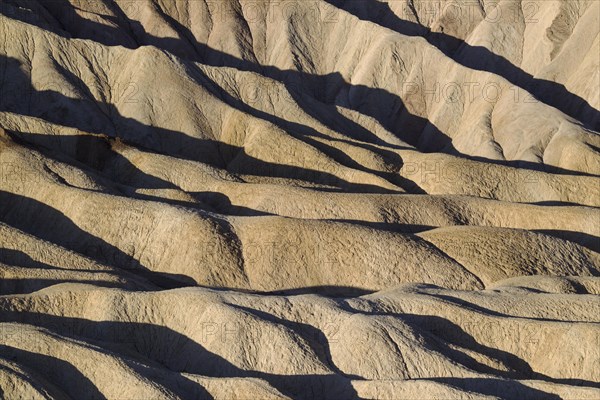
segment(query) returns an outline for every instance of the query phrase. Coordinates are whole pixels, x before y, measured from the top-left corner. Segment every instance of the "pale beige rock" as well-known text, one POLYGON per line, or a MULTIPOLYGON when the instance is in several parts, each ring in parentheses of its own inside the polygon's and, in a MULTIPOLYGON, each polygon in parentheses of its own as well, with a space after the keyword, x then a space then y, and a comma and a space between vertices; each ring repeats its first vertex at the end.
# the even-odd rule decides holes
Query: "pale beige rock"
POLYGON ((383 0, 328 0, 52 1, 4 0, 0 6, 0 397, 13 399, 352 399, 600 399, 600 2, 591 0, 523 1, 383 0))

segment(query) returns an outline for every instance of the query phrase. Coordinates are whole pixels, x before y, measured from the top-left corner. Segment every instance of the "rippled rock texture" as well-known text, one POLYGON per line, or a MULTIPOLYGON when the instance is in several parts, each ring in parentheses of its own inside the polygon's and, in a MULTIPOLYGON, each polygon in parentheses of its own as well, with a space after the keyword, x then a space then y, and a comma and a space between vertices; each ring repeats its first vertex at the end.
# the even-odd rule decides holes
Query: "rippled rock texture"
POLYGON ((549 399, 599 399, 600 391, 600 2, 589 0, 301 0, 1 0, 0 19, 0 396, 9 399, 549 399))

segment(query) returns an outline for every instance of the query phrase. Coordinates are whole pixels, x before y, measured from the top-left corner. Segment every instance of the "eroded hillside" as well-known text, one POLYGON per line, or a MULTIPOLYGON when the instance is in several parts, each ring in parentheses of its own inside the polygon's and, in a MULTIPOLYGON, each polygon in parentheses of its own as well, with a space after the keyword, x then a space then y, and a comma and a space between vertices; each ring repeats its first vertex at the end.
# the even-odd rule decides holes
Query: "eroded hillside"
POLYGON ((598 399, 600 388, 600 2, 579 0, 541 1, 371 0, 93 0, 3 0, 0 4, 0 391, 5 398, 216 399, 308 398, 467 399, 598 399))

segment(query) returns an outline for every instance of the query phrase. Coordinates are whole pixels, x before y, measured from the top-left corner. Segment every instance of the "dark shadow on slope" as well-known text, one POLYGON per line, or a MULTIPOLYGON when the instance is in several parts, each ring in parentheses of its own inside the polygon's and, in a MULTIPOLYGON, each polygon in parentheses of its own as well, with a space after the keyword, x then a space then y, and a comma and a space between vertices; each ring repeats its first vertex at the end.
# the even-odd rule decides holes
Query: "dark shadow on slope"
POLYGON ((321 362, 337 374, 354 380, 362 378, 354 375, 348 375, 342 372, 335 364, 332 359, 328 340, 324 333, 316 327, 306 324, 283 319, 271 314, 258 310, 234 304, 226 303, 230 306, 261 319, 275 323, 286 327, 292 330, 307 341, 313 351, 318 357, 321 362))
POLYGON ((262 216, 275 215, 269 213, 253 209, 246 207, 233 205, 227 195, 217 192, 208 191, 206 192, 194 192, 190 194, 204 204, 206 204, 220 214, 238 216, 262 216))
MULTIPOLYGON (((67 318, 37 313, 8 310, 0 313, 0 320, 8 322, 19 322, 39 326, 61 335, 81 340, 100 347, 99 351, 109 354, 119 354, 128 364, 135 359, 138 373, 152 381, 156 381, 158 373, 150 374, 155 369, 190 373, 212 377, 251 377, 263 379, 281 392, 294 398, 355 398, 355 393, 348 379, 339 375, 313 375, 287 376, 242 369, 212 352, 190 338, 167 327, 145 323, 94 321, 77 318, 67 318), (307 393, 310 386, 312 393, 307 393)), ((414 324, 416 319, 420 321, 419 327, 426 341, 423 345, 442 353, 460 363, 475 370, 481 369, 503 375, 504 379, 497 380, 511 386, 510 398, 523 398, 527 394, 543 396, 545 392, 528 388, 518 382, 507 379, 535 379, 551 382, 597 388, 597 383, 574 379, 552 379, 536 373, 529 375, 527 363, 524 371, 512 372, 498 371, 478 362, 444 343, 453 343, 461 347, 485 353, 492 352, 497 356, 499 351, 471 343, 472 337, 448 321, 429 316, 401 315, 390 314, 414 324), (454 332, 449 338, 446 330, 449 326, 454 332)), ((242 335, 241 326, 225 325, 227 321, 217 321, 207 322, 202 320, 195 323, 203 328, 197 334, 207 342, 225 346, 241 346, 237 335, 242 335)), ((433 379, 481 393, 488 393, 487 383, 495 378, 461 378, 442 377, 433 379)), ((292 329, 303 336, 315 334, 313 330, 305 331, 302 326, 293 325, 292 329)), ((290 321, 268 318, 272 322, 285 325, 290 321)), ((509 353, 506 357, 513 361, 517 358, 509 353)), ((315 341, 322 340, 323 336, 316 334, 315 341)), ((263 318, 263 314, 257 314, 257 318, 263 318)), ((372 315, 386 315, 376 312, 372 315)))
MULTIPOLYGON (((505 373, 504 371, 498 370, 478 362, 469 356, 447 345, 446 342, 437 340, 429 337, 427 342, 429 346, 433 346, 432 348, 449 357, 463 365, 483 373, 496 374, 504 375, 507 377, 517 378, 516 374, 505 373)), ((301 332, 308 328, 303 324, 299 324, 292 321, 288 321, 280 319, 260 311, 248 309, 244 307, 240 308, 259 316, 264 319, 271 320, 280 324, 287 326, 293 330, 301 332)), ((309 326, 309 332, 311 332, 314 338, 319 338, 317 344, 321 346, 328 343, 325 337, 321 337, 322 333, 319 330, 320 335, 313 332, 314 328, 309 326)), ((422 316, 410 315, 403 315, 402 319, 412 323, 414 318, 422 316)), ((331 368, 336 368, 331 359, 327 358, 322 361, 329 364, 333 367, 331 368)), ((464 342, 465 335, 471 339, 465 332, 461 331, 462 335, 461 338, 464 342)), ((356 380, 359 377, 351 377, 356 380)), ((326 349, 328 354, 329 352, 328 347, 326 349)), ((382 315, 377 313, 376 315, 382 315)))
POLYGON ((330 298, 338 298, 342 299, 358 297, 375 293, 377 290, 370 290, 358 287, 350 286, 334 286, 330 285, 312 286, 308 286, 299 288, 275 290, 267 292, 258 290, 223 287, 215 287, 198 285, 198 287, 218 292, 232 292, 277 297, 288 296, 317 295, 330 298))
POLYGON ((582 322, 580 321, 571 321, 563 319, 542 318, 527 316, 520 316, 513 314, 507 314, 496 311, 459 298, 448 295, 445 295, 437 293, 427 293, 427 295, 449 303, 460 309, 466 310, 483 315, 493 317, 523 319, 531 321, 548 322, 582 322))
POLYGON ((335 298, 341 298, 358 297, 375 293, 377 290, 371 290, 358 287, 346 286, 341 286, 323 285, 321 286, 312 286, 290 289, 285 289, 268 292, 256 292, 262 295, 281 296, 295 296, 311 294, 315 294, 326 297, 335 298))
MULTIPOLYGON (((246 71, 252 71, 285 84, 289 92, 306 112, 324 125, 365 141, 389 146, 364 128, 339 113, 333 104, 328 104, 320 94, 343 89, 366 92, 377 100, 378 104, 384 104, 388 107, 402 108, 402 100, 382 89, 372 89, 362 86, 353 86, 346 83, 339 73, 333 73, 326 76, 318 76, 296 71, 281 71, 275 67, 258 65, 212 49, 203 44, 194 42, 195 55, 182 54, 181 39, 157 38, 145 34, 137 40, 148 39, 146 43, 195 61, 202 61, 209 65, 234 67, 246 71), (307 90, 314 95, 308 97, 304 94, 307 90)), ((150 148, 156 148, 154 141, 169 137, 167 129, 161 132, 155 127, 140 126, 130 119, 120 117, 114 106, 109 104, 96 105, 85 85, 75 76, 57 65, 64 75, 75 87, 80 88, 86 100, 67 99, 81 114, 96 115, 99 109, 104 111, 98 120, 84 122, 69 113, 68 107, 59 105, 65 100, 56 93, 37 93, 32 89, 35 104, 13 110, 5 106, 10 111, 26 115, 34 115, 52 122, 99 134, 107 133, 111 136, 130 130, 135 133, 135 137, 123 137, 130 142, 150 148), (53 104, 54 111, 36 110, 34 106, 53 104)), ((193 75, 225 102, 239 110, 272 123, 294 135, 310 145, 330 155, 351 167, 365 171, 364 167, 339 150, 311 138, 314 137, 326 138, 334 141, 339 139, 329 138, 307 126, 289 121, 259 110, 235 98, 220 88, 195 66, 187 61, 187 66, 193 75)), ((104 29, 115 34, 83 37, 113 46, 115 42, 102 42, 102 37, 121 37, 117 33, 118 29, 109 27, 84 19, 69 11, 64 11, 59 16, 69 16, 76 21, 70 21, 69 26, 94 26, 87 31, 94 32, 104 29)), ((162 141, 166 154, 198 160, 189 151, 198 147, 185 144, 183 140, 177 141, 179 149, 173 149, 172 140, 162 141)), ((377 171, 368 171, 400 185, 404 184, 410 189, 422 193, 416 185, 395 173, 384 174, 377 171)), ((402 167, 397 154, 377 148, 378 154, 388 158, 396 171, 402 167)), ((173 20, 169 20, 175 29, 187 37, 193 37, 187 29, 173 20)), ((39 20, 26 22, 48 29, 48 24, 44 25, 39 20)), ((419 126, 426 126, 427 120, 415 116, 419 126)), ((5 10, 6 14, 19 19, 20 12, 9 13, 5 10)), ((61 7, 68 9, 70 3, 60 0, 61 7)), ((26 80, 18 86, 25 88, 31 86, 26 80)), ((12 71, 5 79, 16 80, 12 71)), ((206 151, 214 156, 218 152, 210 148, 206 151)), ((65 31, 53 29, 55 33, 65 35, 65 31)), ((17 71, 16 67, 10 68, 10 59, 7 70, 17 71)), ((404 123, 403 130, 414 124, 404 123)), ((129 40, 120 45, 132 45, 129 40)))
POLYGON ((83 374, 74 366, 68 362, 51 356, 31 352, 14 347, 0 344, 0 352, 3 358, 10 360, 19 364, 23 364, 32 369, 42 376, 47 377, 49 382, 57 383, 57 380, 63 381, 69 376, 69 386, 59 387, 67 394, 78 393, 72 398, 82 398, 98 400, 102 400, 106 399, 90 379, 83 374))
MULTIPOLYGON (((5 359, 0 356, 0 370, 10 375, 14 375, 25 382, 27 382, 32 388, 40 393, 44 393, 50 396, 51 399, 64 399, 69 397, 66 394, 50 382, 43 378, 41 375, 22 365, 18 365, 16 368, 11 365, 7 365, 5 359)), ((5 399, 9 398, 3 391, 4 388, 0 388, 0 398, 5 399)))
POLYGON ((274 214, 242 206, 233 205, 227 195, 217 192, 185 192, 195 199, 192 201, 175 200, 170 198, 162 197, 158 194, 154 195, 137 193, 131 192, 128 197, 156 202, 206 212, 223 216, 241 216, 245 217, 268 216, 274 216, 274 214))
MULTIPOLYGON (((471 156, 462 154, 452 147, 447 153, 456 155, 471 160, 485 163, 510 167, 532 171, 558 175, 566 175, 581 176, 598 177, 598 174, 591 172, 586 172, 574 170, 571 170, 541 162, 539 163, 521 160, 501 160, 491 159, 479 156, 471 156)), ((534 175, 524 177, 525 182, 536 182, 539 178, 534 175)))
MULTIPOLYGON (((67 97, 58 91, 54 82, 41 82, 42 88, 38 89, 33 87, 29 77, 21 70, 22 66, 18 60, 0 54, 0 64, 3 68, 0 104, 0 110, 31 117, 39 118, 51 123, 74 128, 86 134, 94 134, 95 138, 82 138, 83 143, 70 144, 77 151, 76 155, 71 154, 72 158, 82 157, 83 161, 97 168, 102 165, 102 156, 107 151, 108 140, 103 142, 99 139, 119 138, 126 142, 146 148, 160 149, 164 152, 182 158, 200 161, 219 167, 225 167, 218 149, 212 141, 196 142, 196 139, 179 132, 147 125, 121 115, 113 104, 100 102, 93 99, 80 99, 67 97), (102 144, 103 148, 97 149, 94 144, 102 144), (10 96, 12 92, 19 93, 19 96, 10 96), (94 143, 90 146, 86 142, 94 143), (206 148, 199 145, 212 147, 206 148)), ((75 87, 86 86, 71 73, 68 80, 75 87)), ((53 140, 60 145, 63 139, 49 135, 48 141, 53 140)))
MULTIPOLYGON (((141 193, 136 189, 167 190, 184 191, 174 184, 155 176, 143 172, 125 157, 115 150, 115 146, 121 146, 119 138, 115 141, 105 137, 89 135, 67 136, 56 136, 18 132, 7 132, 10 138, 17 143, 34 151, 38 151, 47 157, 75 167, 90 175, 95 182, 104 186, 103 193, 164 203, 178 206, 231 215, 249 216, 266 215, 270 214, 244 207, 232 205, 227 196, 223 194, 214 192, 185 192, 199 202, 180 201, 145 193, 141 193)), ((11 168, 9 172, 15 173, 19 172, 11 168)), ((27 177, 22 181, 25 186, 27 177)), ((70 186, 66 181, 61 183, 70 186)))
POLYGON ((60 283, 65 282, 62 277, 60 280, 54 279, 44 279, 51 276, 53 272, 56 274, 103 274, 110 275, 119 281, 101 281, 90 279, 83 279, 69 280, 70 282, 83 283, 94 283, 100 286, 109 287, 117 287, 129 290, 158 290, 158 287, 152 284, 147 280, 125 270, 121 269, 77 269, 78 265, 68 265, 72 268, 65 268, 61 265, 52 265, 33 259, 23 251, 4 248, 0 247, 0 262, 10 267, 16 267, 22 269, 24 273, 28 269, 41 269, 47 271, 46 276, 39 279, 12 278, 5 275, 0 281, 0 285, 2 294, 11 294, 31 292, 60 283))
MULTIPOLYGON (((239 59, 220 51, 215 50, 196 40, 191 31, 159 8, 155 10, 169 27, 179 34, 180 38, 167 38, 157 37, 147 33, 139 22, 130 20, 115 6, 113 10, 118 17, 105 19, 118 26, 109 26, 81 17, 67 0, 53 0, 45 4, 45 9, 33 4, 29 7, 34 11, 28 14, 14 9, 8 3, 3 12, 7 17, 20 20, 68 38, 72 37, 92 40, 107 46, 119 45, 130 48, 135 48, 146 45, 150 45, 191 61, 201 62, 207 65, 232 67, 240 70, 256 72, 266 77, 285 83, 290 93, 303 109, 307 104, 302 93, 311 93, 313 98, 323 100, 335 93, 339 87, 350 87, 339 74, 335 73, 325 76, 319 76, 291 70, 283 71, 275 67, 259 65, 252 61, 239 59), (31 16, 45 12, 56 18, 56 23, 31 16)), ((335 109, 329 101, 322 101, 313 105, 306 111, 326 126, 346 131, 353 136, 361 137, 365 141, 382 141, 363 127, 339 113, 335 109)))
MULTIPOLYGON (((127 364, 143 377, 160 384, 177 393, 186 393, 186 388, 191 394, 189 381, 174 372, 182 372, 212 377, 242 377, 263 379, 282 393, 293 398, 306 399, 330 399, 337 398, 352 399, 357 397, 348 378, 336 374, 320 375, 282 375, 242 369, 188 337, 168 327, 146 323, 128 322, 94 321, 78 318, 70 318, 38 313, 15 311, 2 311, 0 315, 0 320, 6 322, 17 322, 35 325, 64 336, 85 341, 93 345, 99 346, 98 350, 107 354, 115 354, 121 356, 127 364), (179 376, 179 382, 159 377, 156 368, 166 373, 179 376)), ((198 324, 201 330, 197 333, 209 342, 213 340, 226 344, 230 341, 229 346, 244 346, 235 335, 243 333, 230 326, 227 332, 213 327, 224 328, 227 321, 193 321, 193 314, 189 324, 198 324)), ((278 362, 275 357, 272 362, 278 362)))
MULTIPOLYGON (((122 270, 98 269, 91 270, 87 269, 66 269, 41 262, 33 259, 27 254, 18 250, 8 249, 0 247, 0 263, 4 264, 9 267, 16 267, 21 274, 26 275, 30 269, 44 269, 39 278, 30 278, 16 277, 13 271, 4 274, 0 280, 0 295, 27 294, 61 283, 71 283, 92 284, 100 287, 119 288, 126 290, 159 290, 155 286, 135 275, 122 270), (115 280, 99 280, 93 274, 103 274, 111 277, 115 280), (69 278, 70 274, 77 275, 77 278, 69 278), (91 279, 84 279, 87 274, 91 279)), ((2 265, 0 265, 0 273, 2 273, 2 265)))
MULTIPOLYGON (((544 206, 563 207, 582 207, 582 206, 581 204, 564 201, 550 200, 548 201, 544 201, 530 202, 526 204, 528 204, 540 206, 544 206)), ((593 207, 591 206, 583 206, 584 207, 593 207)))
MULTIPOLYGON (((122 45, 133 49, 143 45, 151 45, 170 52, 189 61, 197 61, 209 65, 230 67, 245 71, 252 71, 285 84, 293 98, 304 111, 326 126, 360 140, 390 147, 398 147, 384 142, 353 121, 336 111, 335 104, 340 104, 374 118, 390 131, 413 145, 418 145, 420 133, 427 129, 436 150, 489 162, 527 169, 540 170, 551 173, 580 174, 579 172, 522 161, 503 161, 491 160, 481 157, 470 157, 459 152, 452 146, 451 139, 424 118, 410 114, 398 96, 381 89, 349 84, 337 73, 317 75, 291 70, 284 71, 272 66, 259 65, 254 62, 240 59, 197 42, 190 31, 163 11, 161 17, 182 36, 178 38, 158 38, 146 33, 139 23, 129 20, 116 7, 113 11, 120 15, 113 23, 121 24, 121 28, 113 27, 82 18, 71 10, 72 5, 65 0, 57 0, 51 8, 57 5, 62 12, 53 12, 64 20, 59 30, 54 23, 43 23, 39 16, 32 18, 33 13, 24 14, 7 5, 0 11, 11 18, 18 19, 67 37, 79 37, 97 41, 105 45, 122 45), (352 104, 350 98, 359 99, 361 104, 352 104), (122 30, 131 34, 124 36, 122 30), (394 116, 390 121, 390 114, 394 116)), ((337 153, 335 157, 340 157, 341 152, 332 147, 311 139, 306 126, 279 119, 275 116, 255 109, 247 105, 240 107, 239 100, 235 99, 230 105, 259 118, 269 121, 296 135, 300 134, 302 140, 328 154, 337 153)), ((457 39, 441 34, 440 38, 432 41, 436 43, 453 43, 443 47, 469 46, 461 42, 456 44, 457 39)), ((143 131, 147 148, 149 140, 155 128, 143 127, 145 129, 134 129, 138 140, 143 131)), ((426 33, 421 25, 414 24, 403 33, 410 35, 422 35, 426 33)), ((377 172, 385 179, 393 179, 393 183, 401 186, 404 179, 394 174, 387 175, 377 172)), ((390 7, 381 3, 374 3, 378 15, 382 14, 380 7, 390 7)), ((404 182, 410 190, 420 190, 411 182, 404 182)), ((121 130, 117 120, 112 128, 121 130)), ((436 32, 429 32, 426 36, 436 36, 436 32)), ((110 107, 100 107, 109 110, 106 114, 111 116, 110 107)), ((404 24, 413 24, 408 21, 398 20, 404 24)), ((507 62, 506 68, 515 67, 507 62)), ((112 132, 105 127, 102 132, 112 132)), ((40 13, 40 6, 33 6, 40 13)), ((198 73, 198 68, 191 66, 198 73)), ((490 53, 492 58, 498 57, 490 53)), ((213 90, 221 90, 213 86, 213 90)), ((334 141, 340 139, 327 138, 334 141)), ((385 152, 379 149, 378 153, 385 152)))
POLYGON ((400 316, 409 323, 417 326, 437 338, 436 343, 444 348, 442 354, 448 353, 453 354, 460 363, 471 369, 484 373, 492 374, 512 379, 531 379, 534 373, 528 363, 516 356, 508 352, 480 344, 469 334, 463 330, 460 326, 444 318, 435 316, 408 314, 389 314, 391 315, 400 316), (505 371, 482 363, 469 356, 468 354, 456 350, 448 345, 458 346, 487 356, 494 360, 498 360, 514 369, 514 371, 505 371))
MULTIPOLYGON (((148 288, 126 282, 91 279, 73 279, 61 277, 54 279, 32 278, 2 278, 0 281, 0 296, 29 294, 59 284, 67 283, 80 284, 88 284, 103 288, 113 288, 133 291, 142 290, 148 290, 148 288)), ((115 278, 118 276, 114 274, 115 278)))
POLYGON ((390 222, 372 222, 359 220, 339 219, 327 219, 328 221, 346 223, 358 225, 375 230, 384 231, 394 233, 401 233, 414 234, 424 232, 430 230, 439 228, 439 226, 420 225, 416 224, 410 224, 390 222))
MULTIPOLYGON (((366 139, 361 143, 345 141, 324 135, 311 127, 300 123, 287 120, 273 114, 268 113, 253 107, 230 94, 204 73, 194 64, 187 62, 186 67, 190 76, 195 78, 199 84, 209 89, 222 101, 240 111, 259 119, 269 122, 289 134, 332 158, 343 166, 377 176, 397 186, 415 193, 425 193, 418 185, 404 177, 400 176, 397 172, 403 167, 403 161, 397 153, 383 148, 376 148, 366 139), (371 169, 359 163, 343 151, 322 141, 341 142, 370 151, 381 157, 391 172, 385 172, 371 169)), ((328 106, 323 103, 314 103, 314 109, 322 113, 324 108, 330 107, 328 115, 338 115, 333 106, 328 106)), ((248 65, 245 70, 249 71, 255 68, 261 68, 264 75, 264 69, 273 67, 266 67, 255 65, 248 65)), ((302 109, 323 124, 323 119, 311 114, 308 107, 302 107, 302 109)), ((343 132, 353 132, 340 126, 328 126, 343 132)), ((344 81, 339 73, 335 73, 328 76, 344 81)), ((376 144, 382 144, 378 137, 370 140, 376 144)), ((277 79, 276 74, 266 74, 271 79, 277 79)), ((379 96, 392 95, 382 90, 379 96)), ((286 74, 291 74, 296 72, 285 71, 286 74)), ((401 101, 396 98, 388 101, 401 101)), ((369 91, 375 90, 379 92, 379 89, 369 89, 369 91)), ((321 85, 328 85, 324 81, 321 85)), ((366 86, 359 86, 365 90, 366 86)), ((313 79, 313 76, 305 79, 313 79)), ((286 77, 280 80, 285 81, 286 77)))
POLYGON ((173 288, 194 285, 195 281, 188 276, 150 271, 137 260, 114 246, 80 228, 61 212, 49 206, 34 199, 0 190, 0 214, 2 221, 16 228, 40 238, 80 253, 106 265, 112 265, 125 270, 134 271, 140 276, 163 288, 173 288))
MULTIPOLYGON (((14 347, 0 345, 5 351, 2 355, 20 364, 22 363, 33 369, 39 374, 55 384, 72 398, 99 399, 107 399, 89 379, 73 365, 66 361, 54 357, 27 351, 14 347)), ((175 392, 181 396, 187 394, 196 399, 212 399, 209 393, 199 385, 178 374, 167 371, 170 379, 158 376, 161 371, 136 362, 125 356, 123 360, 126 366, 154 384, 175 392)), ((109 356, 115 354, 102 348, 97 347, 94 349, 109 356)), ((50 336, 56 332, 49 331, 50 336)), ((96 374, 102 371, 96 370, 96 374)))
POLYGON ((567 281, 570 286, 572 287, 576 294, 586 294, 595 295, 596 293, 588 291, 587 287, 583 284, 574 279, 568 279, 567 281))
POLYGON ((441 383, 466 391, 479 393, 480 395, 493 396, 505 400, 525 399, 530 400, 562 400, 560 396, 527 386, 520 382, 514 380, 510 380, 490 378, 434 378, 431 380, 441 383))
MULTIPOLYGON (((517 399, 538 400, 560 400, 565 398, 558 395, 545 392, 541 390, 527 386, 523 383, 517 381, 513 381, 490 378, 434 378, 435 381, 446 384, 465 390, 475 391, 485 395, 496 396, 502 399, 511 400, 517 399)), ((571 380, 556 380, 559 384, 583 387, 589 387, 588 382, 575 379, 571 380)), ((596 384, 591 387, 600 387, 596 384)))
MULTIPOLYGON (((366 312, 347 307, 349 312, 357 312, 369 315, 385 315, 400 318, 428 335, 436 346, 441 346, 443 352, 470 369, 484 373, 491 373, 507 379, 527 380, 531 379, 560 384, 573 385, 592 388, 600 388, 600 383, 582 379, 560 378, 554 378, 532 370, 529 364, 524 360, 515 355, 503 350, 481 344, 460 326, 450 320, 440 317, 429 315, 403 314, 383 312, 366 312), (457 346, 502 362, 514 371, 506 371, 489 366, 476 360, 466 353, 458 351, 457 346)), ((497 335, 499 340, 506 340, 503 332, 496 330, 499 326, 489 326, 490 333, 497 335)))
MULTIPOLYGON (((230 145, 210 139, 202 139, 192 138, 182 133, 156 128, 158 134, 171 139, 172 143, 180 142, 182 148, 195 149, 194 156, 188 159, 210 165, 225 168, 230 172, 237 174, 282 178, 308 182, 319 185, 326 185, 334 187, 341 191, 364 193, 397 193, 375 185, 349 182, 331 173, 313 169, 267 162, 246 154, 244 148, 230 145), (220 159, 222 153, 236 155, 227 165, 216 165, 210 161, 217 154, 220 159)), ((117 152, 111 149, 112 139, 88 135, 67 135, 57 136, 8 131, 9 135, 22 143, 38 146, 63 153, 92 168, 98 168, 101 173, 110 179, 131 186, 153 189, 178 189, 175 185, 160 178, 146 174, 117 152), (96 153, 81 150, 87 148, 101 148, 104 150, 96 153), (131 182, 130 177, 135 177, 136 182, 131 182)), ((164 154, 155 149, 148 148, 138 141, 121 140, 125 143, 151 153, 164 154)), ((181 154, 166 152, 168 156, 187 158, 181 154)), ((73 163, 63 157, 61 161, 73 163)), ((52 157, 56 157, 57 153, 47 154, 52 157)))
POLYGON ((531 230, 534 232, 556 237, 572 242, 576 243, 588 249, 597 253, 600 253, 600 237, 585 233, 581 232, 568 231, 564 230, 551 230, 545 229, 543 230, 531 230))
MULTIPOLYGON (((133 119, 121 116, 113 104, 99 103, 89 100, 71 99, 53 90, 39 91, 32 87, 30 81, 23 73, 17 60, 1 56, 4 60, 4 82, 10 82, 32 94, 31 98, 5 98, 0 110, 41 118, 52 123, 71 127, 95 135, 61 136, 18 133, 22 139, 28 141, 27 136, 36 138, 36 144, 50 148, 70 151, 70 156, 95 168, 102 168, 108 155, 115 157, 117 153, 110 150, 109 137, 118 138, 125 143, 144 149, 204 163, 221 168, 226 168, 231 163, 234 172, 252 175, 256 174, 277 177, 297 179, 319 184, 333 185, 345 190, 360 192, 380 192, 389 193, 390 190, 367 184, 357 184, 345 181, 330 173, 300 167, 274 164, 254 158, 246 154, 243 148, 233 146, 211 139, 194 138, 181 132, 145 125, 133 119), (107 116, 103 124, 87 120, 84 116, 98 114, 98 107, 109 109, 110 120, 107 116), (223 160, 223 155, 228 156, 229 160, 223 160), (105 128, 109 133, 108 137, 104 132, 105 128), (32 102, 39 105, 33 107, 32 102)), ((161 188, 170 187, 166 182, 149 177, 151 188, 161 188)), ((119 161, 127 165, 131 163, 121 157, 119 161)), ((268 114, 263 113, 262 117, 274 121, 268 114)), ((235 103, 235 99, 231 98, 230 102, 235 103)), ((276 121, 283 124, 282 120, 276 121)))
POLYGON ((505 58, 494 53, 485 47, 481 46, 473 46, 462 40, 441 32, 436 32, 424 26, 398 17, 391 9, 387 3, 374 0, 324 0, 329 3, 352 14, 362 20, 369 21, 404 35, 424 37, 429 43, 446 55, 465 67, 476 70, 489 72, 501 76, 512 84, 529 92, 538 100, 553 107, 557 108, 568 115, 584 123, 587 127, 596 131, 600 131, 600 111, 595 109, 584 99, 568 91, 564 85, 552 81, 536 78, 513 64, 505 58))
MULTIPOLYGON (((434 229, 440 228, 443 226, 435 226, 411 224, 384 222, 371 222, 358 220, 336 219, 327 219, 333 222, 343 222, 362 226, 373 229, 395 233, 404 233, 413 234, 425 232, 434 229)), ((594 235, 581 232, 565 230, 554 230, 532 229, 531 232, 544 234, 550 236, 558 238, 575 243, 595 252, 600 253, 600 237, 594 235)), ((464 226, 458 223, 450 226, 464 226)), ((569 204, 569 206, 580 206, 582 205, 569 204)))
POLYGON ((114 146, 119 146, 119 139, 113 140, 105 136, 88 134, 74 135, 55 135, 37 134, 25 132, 7 131, 8 136, 15 142, 33 151, 37 151, 50 158, 75 167, 84 171, 92 176, 94 180, 106 187, 119 191, 127 190, 114 182, 122 182, 132 175, 136 177, 136 188, 151 189, 176 189, 175 185, 160 178, 142 172, 126 158, 114 150, 114 146))
POLYGON ((0 247, 0 263, 3 263, 7 265, 18 266, 22 266, 26 268, 32 268, 52 270, 58 269, 56 267, 33 259, 27 254, 19 250, 10 249, 2 247, 0 247))

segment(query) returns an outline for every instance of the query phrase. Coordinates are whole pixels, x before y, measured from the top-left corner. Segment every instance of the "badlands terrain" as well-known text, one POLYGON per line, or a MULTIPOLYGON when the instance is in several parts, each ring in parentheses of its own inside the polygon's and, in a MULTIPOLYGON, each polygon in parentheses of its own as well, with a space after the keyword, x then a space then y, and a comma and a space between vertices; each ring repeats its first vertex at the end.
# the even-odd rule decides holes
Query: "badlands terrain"
POLYGON ((0 397, 7 399, 545 399, 600 399, 600 1, 589 0, 1 0, 0 11, 0 397))

